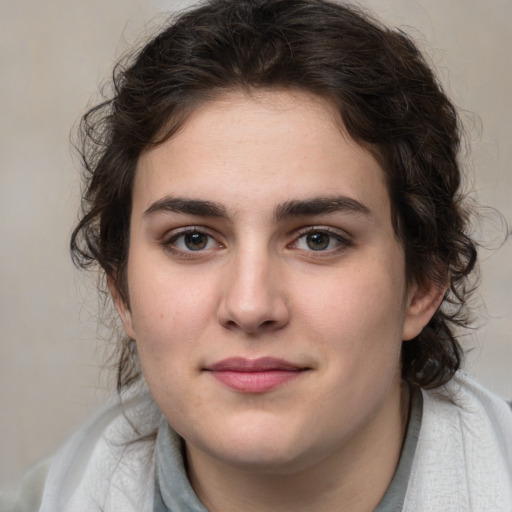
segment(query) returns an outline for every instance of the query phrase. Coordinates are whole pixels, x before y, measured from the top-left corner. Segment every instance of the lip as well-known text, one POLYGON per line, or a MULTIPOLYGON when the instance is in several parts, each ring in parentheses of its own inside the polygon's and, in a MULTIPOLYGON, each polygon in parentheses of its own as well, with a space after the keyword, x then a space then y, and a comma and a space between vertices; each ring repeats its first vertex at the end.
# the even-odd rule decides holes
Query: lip
POLYGON ((236 391, 246 393, 262 393, 270 391, 279 387, 298 377, 309 369, 281 359, 270 357, 264 357, 252 360, 240 357, 232 357, 215 363, 205 368, 213 377, 228 387, 236 391))

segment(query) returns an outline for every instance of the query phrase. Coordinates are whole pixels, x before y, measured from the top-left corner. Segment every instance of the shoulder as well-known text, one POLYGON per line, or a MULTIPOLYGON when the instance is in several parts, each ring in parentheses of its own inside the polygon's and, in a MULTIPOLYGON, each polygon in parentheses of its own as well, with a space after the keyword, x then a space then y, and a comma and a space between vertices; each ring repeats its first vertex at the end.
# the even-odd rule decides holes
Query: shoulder
POLYGON ((463 510, 485 512, 503 512, 512 510, 512 411, 506 402, 459 372, 446 387, 438 391, 423 391, 424 400, 422 425, 407 494, 408 510, 423 511, 442 510, 446 512, 463 510))
POLYGON ((154 472, 154 440, 156 431, 161 420, 161 414, 148 392, 139 392, 126 397, 122 400, 112 399, 94 414, 69 440, 56 454, 47 467, 47 474, 41 498, 40 512, 49 512, 73 510, 75 512, 92 512, 101 510, 110 512, 121 511, 125 512, 151 510, 154 472))
MULTIPOLYGON (((467 376, 460 372, 447 385, 438 392, 434 391, 423 391, 426 412, 429 423, 440 422, 457 422, 461 430, 468 431, 464 434, 470 438, 485 435, 502 441, 507 448, 511 450, 512 436, 512 410, 507 402, 467 376)), ((512 451, 506 453, 509 461, 512 461, 512 451)))

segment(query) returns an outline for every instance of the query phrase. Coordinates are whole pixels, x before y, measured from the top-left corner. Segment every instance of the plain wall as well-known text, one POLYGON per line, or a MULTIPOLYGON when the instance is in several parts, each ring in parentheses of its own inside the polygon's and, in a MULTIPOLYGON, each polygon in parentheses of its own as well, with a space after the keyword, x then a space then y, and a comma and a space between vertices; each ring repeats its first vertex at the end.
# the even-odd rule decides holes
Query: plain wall
MULTIPOLYGON (((161 13, 192 3, 158 0, 0 0, 0 103, 0 277, 0 401, 0 489, 12 487, 27 466, 56 449, 77 424, 107 395, 108 370, 105 365, 106 343, 97 339, 95 275, 82 275, 71 266, 67 242, 77 214, 80 191, 78 165, 69 148, 69 132, 123 51, 162 22, 161 13)), ((512 226, 512 143, 512 74, 509 57, 512 50, 512 2, 508 0, 366 0, 359 4, 371 7, 384 20, 418 38, 455 102, 464 111, 472 145, 470 180, 481 202, 496 207, 512 226)), ((482 294, 486 307, 478 310, 479 322, 485 325, 463 342, 472 349, 467 370, 497 393, 512 399, 512 382, 509 377, 512 364, 512 241, 497 251, 482 251, 482 294)), ((485 228, 489 241, 498 246, 499 234, 495 221, 485 228)))

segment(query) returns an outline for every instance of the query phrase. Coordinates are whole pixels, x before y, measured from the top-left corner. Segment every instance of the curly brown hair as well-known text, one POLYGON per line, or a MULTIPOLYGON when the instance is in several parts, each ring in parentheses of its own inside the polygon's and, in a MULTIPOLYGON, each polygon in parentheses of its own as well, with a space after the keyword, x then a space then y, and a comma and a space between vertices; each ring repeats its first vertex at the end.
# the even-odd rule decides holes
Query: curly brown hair
MULTIPOLYGON (((469 277, 476 263, 476 247, 468 233, 468 216, 463 203, 459 157, 461 130, 458 114, 420 52, 405 33, 385 27, 362 10, 325 0, 210 0, 174 18, 160 33, 130 59, 128 65, 118 65, 114 72, 112 97, 89 111, 83 118, 80 131, 85 183, 81 218, 71 237, 71 249, 75 265, 85 268, 97 263, 115 284, 123 300, 128 303, 126 280, 132 189, 138 159, 142 151, 171 137, 198 105, 228 91, 270 88, 302 90, 330 100, 338 109, 347 131, 355 141, 372 151, 387 176, 395 232, 405 249, 407 278, 421 284, 431 282, 449 285, 442 304, 423 331, 414 339, 402 344, 402 376, 406 381, 429 389, 446 384, 461 365, 462 351, 454 333, 456 327, 467 324, 466 303, 471 289, 469 277)), ((140 372, 133 340, 121 339, 118 363, 118 390, 138 379, 140 372)))

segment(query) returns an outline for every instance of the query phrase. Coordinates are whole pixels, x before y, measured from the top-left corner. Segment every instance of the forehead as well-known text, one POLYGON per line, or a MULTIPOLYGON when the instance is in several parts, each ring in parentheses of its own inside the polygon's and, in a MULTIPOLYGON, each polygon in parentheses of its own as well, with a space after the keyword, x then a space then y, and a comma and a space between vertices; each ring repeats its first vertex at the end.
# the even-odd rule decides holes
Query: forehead
POLYGON ((304 92, 276 91, 263 90, 250 94, 232 93, 200 106, 191 114, 178 133, 163 143, 143 153, 139 159, 134 190, 134 208, 145 209, 154 201, 166 194, 198 198, 227 204, 234 210, 281 203, 294 199, 340 194, 382 210, 389 209, 389 200, 383 171, 371 153, 351 139, 344 128, 339 114, 329 101, 304 92))

